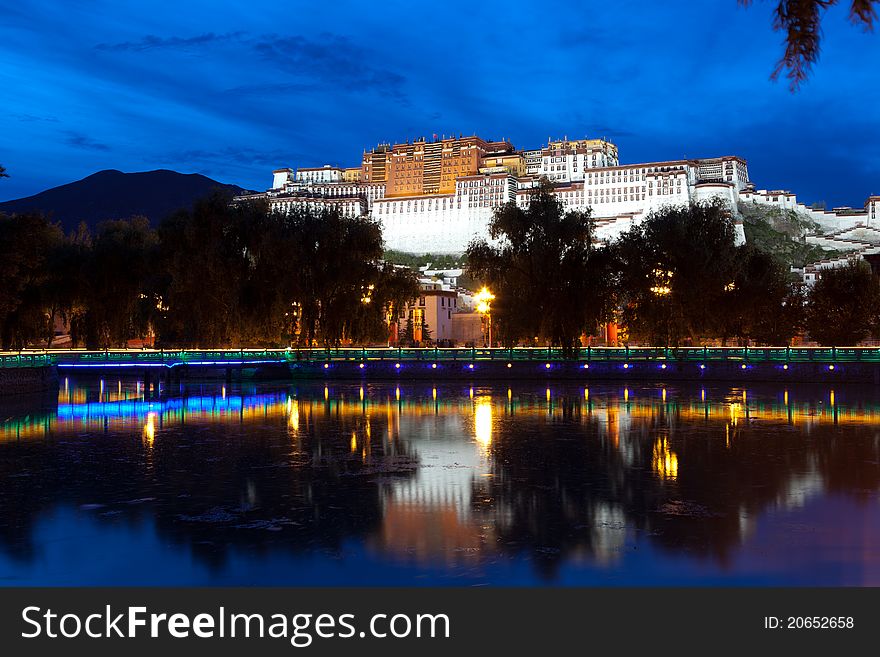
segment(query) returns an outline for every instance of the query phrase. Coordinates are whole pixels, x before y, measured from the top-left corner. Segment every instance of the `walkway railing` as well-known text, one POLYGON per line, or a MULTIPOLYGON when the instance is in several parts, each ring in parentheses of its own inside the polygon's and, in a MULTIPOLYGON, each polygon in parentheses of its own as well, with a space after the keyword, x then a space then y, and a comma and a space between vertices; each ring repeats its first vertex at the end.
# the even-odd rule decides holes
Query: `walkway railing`
POLYGON ((593 347, 581 349, 576 357, 565 356, 560 348, 373 348, 306 349, 130 350, 125 349, 97 351, 73 350, 29 350, 18 352, 0 352, 0 368, 55 366, 64 367, 174 367, 186 365, 197 366, 237 366, 267 364, 348 361, 518 361, 635 362, 654 361, 710 363, 732 361, 746 363, 774 362, 779 363, 813 362, 826 363, 860 362, 880 364, 880 348, 872 347, 821 348, 799 347, 687 347, 673 348, 651 347, 593 347))

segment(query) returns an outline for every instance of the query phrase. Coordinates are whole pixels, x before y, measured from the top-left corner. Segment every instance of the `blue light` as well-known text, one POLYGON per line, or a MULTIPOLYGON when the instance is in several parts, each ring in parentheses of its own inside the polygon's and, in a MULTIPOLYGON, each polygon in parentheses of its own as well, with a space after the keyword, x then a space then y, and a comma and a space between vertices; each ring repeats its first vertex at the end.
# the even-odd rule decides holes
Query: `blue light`
POLYGON ((545 368, 549 369, 551 368, 551 364, 550 363, 546 363, 545 366, 545 368))
POLYGON ((328 369, 329 367, 329 363, 325 363, 324 366, 325 369, 328 369))
POLYGON ((700 369, 703 370, 704 370, 706 366, 704 366, 706 365, 701 363, 700 365, 700 369))
POLYGON ((628 369, 629 368, 629 364, 627 363, 626 362, 623 366, 624 369, 628 369))
POLYGON ((835 366, 832 364, 828 366, 828 368, 831 372, 832 371, 835 369, 835 366))
POLYGON ((664 363, 660 365, 661 370, 662 369, 666 369, 667 367, 668 366, 664 363))
POLYGON ((474 369, 474 364, 472 363, 468 365, 469 369, 474 369))
POLYGON ((360 363, 359 366, 359 368, 363 369, 365 366, 365 364, 364 363, 360 363))
POLYGON ((745 370, 747 369, 747 365, 746 364, 742 364, 741 367, 741 369, 745 370))
POLYGON ((402 366, 401 365, 400 363, 396 363, 395 366, 396 369, 398 369, 402 366))
POLYGON ((583 367, 585 369, 589 369, 589 364, 584 364, 583 367))
POLYGON ((431 367, 433 368, 431 369, 435 369, 437 368, 437 364, 435 363, 433 363, 431 367))

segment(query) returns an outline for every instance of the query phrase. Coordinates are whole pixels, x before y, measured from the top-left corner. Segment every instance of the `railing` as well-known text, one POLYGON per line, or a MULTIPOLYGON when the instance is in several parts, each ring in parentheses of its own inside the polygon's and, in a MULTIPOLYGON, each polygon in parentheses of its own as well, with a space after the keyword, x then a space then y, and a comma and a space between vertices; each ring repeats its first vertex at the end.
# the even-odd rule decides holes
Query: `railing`
POLYGON ((186 365, 215 366, 234 366, 279 363, 303 363, 349 361, 405 361, 409 362, 462 361, 628 362, 663 361, 682 363, 708 363, 727 362, 758 363, 765 362, 788 363, 808 362, 831 363, 857 362, 880 363, 880 348, 872 347, 790 347, 683 347, 675 348, 653 347, 584 347, 573 357, 564 355, 560 348, 358 348, 168 350, 113 350, 95 351, 73 350, 30 350, 18 352, 0 352, 0 368, 56 366, 66 367, 174 367, 186 365))

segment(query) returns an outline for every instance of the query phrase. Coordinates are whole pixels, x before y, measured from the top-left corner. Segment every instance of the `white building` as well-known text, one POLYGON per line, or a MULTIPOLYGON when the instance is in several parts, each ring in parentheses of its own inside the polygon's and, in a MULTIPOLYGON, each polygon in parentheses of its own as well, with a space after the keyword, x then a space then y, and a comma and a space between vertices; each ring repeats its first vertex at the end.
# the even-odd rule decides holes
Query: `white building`
POLYGON ((344 176, 343 169, 338 167, 333 167, 329 164, 318 168, 298 168, 296 174, 296 181, 307 183, 338 183, 344 181, 344 176))
MULTIPOLYGON (((738 208, 740 202, 763 204, 800 212, 818 224, 826 235, 815 237, 815 244, 835 249, 853 238, 859 248, 869 246, 857 236, 842 237, 837 231, 877 226, 880 196, 870 196, 863 210, 836 208, 830 212, 806 207, 789 191, 756 190, 750 181, 746 160, 733 156, 619 165, 617 146, 603 139, 549 141, 545 148, 519 151, 527 175, 520 177, 502 167, 481 168, 482 173, 456 177, 454 192, 387 197, 385 182, 365 182, 367 176, 345 180, 344 169, 328 165, 318 168, 278 169, 273 172, 273 188, 259 196, 268 198, 272 207, 287 211, 299 204, 308 207, 344 207, 347 214, 364 211, 381 223, 386 247, 404 252, 448 254, 463 253, 474 237, 488 237, 488 226, 495 210, 505 203, 513 200, 521 207, 527 206, 530 192, 544 177, 555 185, 555 193, 567 209, 591 210, 596 223, 596 238, 610 241, 663 206, 682 205, 716 199, 728 205, 735 222, 739 243, 745 240, 738 208)), ((511 149, 504 155, 517 155, 511 149)))

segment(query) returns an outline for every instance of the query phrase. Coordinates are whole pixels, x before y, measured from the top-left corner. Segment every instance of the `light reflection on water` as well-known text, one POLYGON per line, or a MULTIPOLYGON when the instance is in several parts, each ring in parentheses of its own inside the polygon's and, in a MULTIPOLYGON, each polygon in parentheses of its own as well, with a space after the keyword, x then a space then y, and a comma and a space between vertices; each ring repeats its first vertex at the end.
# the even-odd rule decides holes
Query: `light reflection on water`
POLYGON ((150 393, 139 380, 63 380, 56 403, 20 401, 0 407, 0 581, 12 584, 603 584, 880 584, 880 557, 872 550, 880 538, 880 407, 871 390, 810 388, 699 388, 608 384, 584 386, 381 384, 297 384, 193 385, 150 393), (126 568, 118 555, 133 545, 140 568, 126 568))

